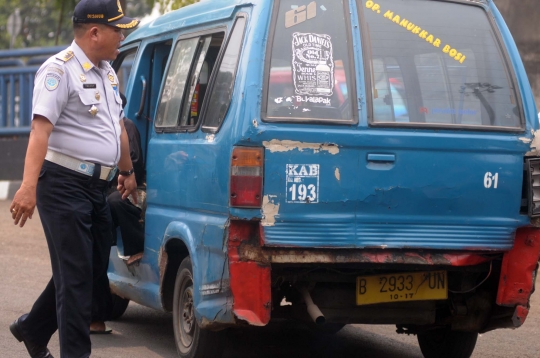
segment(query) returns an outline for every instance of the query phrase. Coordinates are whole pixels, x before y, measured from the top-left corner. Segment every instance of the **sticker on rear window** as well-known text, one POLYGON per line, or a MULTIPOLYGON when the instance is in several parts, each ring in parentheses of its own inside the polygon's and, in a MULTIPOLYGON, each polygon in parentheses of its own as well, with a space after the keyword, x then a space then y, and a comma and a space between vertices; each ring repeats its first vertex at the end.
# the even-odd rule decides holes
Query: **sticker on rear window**
POLYGON ((319 164, 288 164, 286 168, 286 181, 287 203, 318 203, 319 199, 319 164))
MULTIPOLYGON (((389 10, 383 13, 380 5, 370 0, 366 1, 366 8, 378 14, 383 14, 383 17, 389 20, 416 35, 427 42, 431 44, 435 47, 440 48, 442 43, 441 39, 437 38, 432 34, 411 22, 407 19, 389 10)), ((463 64, 467 57, 447 43, 442 49, 443 53, 447 54, 455 60, 463 64)))
POLYGON ((333 96, 334 70, 333 48, 331 36, 325 34, 305 33, 294 32, 293 35, 292 47, 293 57, 293 79, 296 95, 318 96, 333 96))

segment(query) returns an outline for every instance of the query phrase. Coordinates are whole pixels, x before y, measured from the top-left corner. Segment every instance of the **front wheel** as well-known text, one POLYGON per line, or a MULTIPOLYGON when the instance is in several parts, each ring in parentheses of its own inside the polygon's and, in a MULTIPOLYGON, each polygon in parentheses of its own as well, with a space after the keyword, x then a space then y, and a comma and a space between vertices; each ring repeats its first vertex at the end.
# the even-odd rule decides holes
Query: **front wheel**
POLYGON ((187 257, 182 262, 177 273, 174 292, 173 317, 174 332, 177 350, 180 357, 187 358, 208 358, 212 357, 216 358, 221 356, 223 351, 223 340, 220 333, 206 330, 200 328, 195 316, 193 275, 191 259, 187 257))
POLYGON ((418 334, 418 340, 420 348, 425 358, 469 358, 473 353, 478 337, 478 333, 472 332, 466 332, 452 331, 447 328, 442 329, 437 329, 418 334))

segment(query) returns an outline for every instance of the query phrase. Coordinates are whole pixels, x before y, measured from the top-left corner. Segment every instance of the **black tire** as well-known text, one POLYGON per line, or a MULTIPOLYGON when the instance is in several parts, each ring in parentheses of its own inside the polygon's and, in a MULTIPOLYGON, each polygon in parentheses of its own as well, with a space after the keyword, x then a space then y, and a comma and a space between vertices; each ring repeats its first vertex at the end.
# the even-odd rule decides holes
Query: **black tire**
POLYGON ((130 301, 129 299, 125 299, 113 293, 112 294, 112 304, 110 314, 110 320, 116 320, 120 318, 125 312, 128 306, 130 301))
POLYGON ((191 260, 188 256, 182 262, 178 270, 175 283, 173 307, 173 320, 175 339, 178 355, 183 358, 217 358, 222 356, 224 346, 223 332, 214 332, 200 328, 196 318, 193 299, 193 277, 191 260))
POLYGON ((425 358, 469 358, 473 353, 478 337, 478 333, 470 332, 451 331, 448 327, 443 329, 437 329, 418 334, 418 340, 420 348, 425 358))

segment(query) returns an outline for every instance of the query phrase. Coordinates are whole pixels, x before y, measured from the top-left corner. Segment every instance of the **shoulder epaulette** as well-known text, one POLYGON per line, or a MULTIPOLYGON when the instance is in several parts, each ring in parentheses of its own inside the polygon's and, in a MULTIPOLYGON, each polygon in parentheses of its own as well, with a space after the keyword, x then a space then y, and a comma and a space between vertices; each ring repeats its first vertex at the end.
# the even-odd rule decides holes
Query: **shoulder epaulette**
POLYGON ((69 50, 68 51, 62 52, 57 55, 56 58, 64 62, 66 62, 70 60, 70 59, 74 57, 74 55, 73 51, 69 50))

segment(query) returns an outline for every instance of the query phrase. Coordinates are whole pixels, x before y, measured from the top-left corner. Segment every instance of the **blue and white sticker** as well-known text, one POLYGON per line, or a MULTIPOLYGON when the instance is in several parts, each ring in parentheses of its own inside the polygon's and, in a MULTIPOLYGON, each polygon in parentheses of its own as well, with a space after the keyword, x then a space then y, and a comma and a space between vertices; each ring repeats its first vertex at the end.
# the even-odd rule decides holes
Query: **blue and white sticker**
POLYGON ((50 91, 54 91, 59 85, 61 77, 58 74, 54 73, 47 73, 45 80, 45 87, 50 91))
POLYGON ((286 181, 287 203, 319 203, 319 178, 320 168, 319 164, 287 164, 286 173, 286 181))

